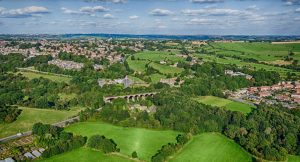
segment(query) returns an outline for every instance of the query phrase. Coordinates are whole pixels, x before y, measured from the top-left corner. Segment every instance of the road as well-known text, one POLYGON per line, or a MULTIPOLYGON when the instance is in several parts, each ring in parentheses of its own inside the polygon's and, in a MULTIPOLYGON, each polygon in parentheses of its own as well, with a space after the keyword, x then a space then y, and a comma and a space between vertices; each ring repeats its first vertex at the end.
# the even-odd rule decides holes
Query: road
MULTIPOLYGON (((0 143, 4 143, 10 141, 10 140, 14 140, 20 138, 28 136, 32 134, 32 131, 28 131, 26 132, 21 132, 23 133, 13 135, 6 137, 0 139, 0 143)), ((75 121, 80 119, 79 116, 75 116, 75 117, 68 119, 51 125, 57 126, 64 127, 67 123, 75 121)))

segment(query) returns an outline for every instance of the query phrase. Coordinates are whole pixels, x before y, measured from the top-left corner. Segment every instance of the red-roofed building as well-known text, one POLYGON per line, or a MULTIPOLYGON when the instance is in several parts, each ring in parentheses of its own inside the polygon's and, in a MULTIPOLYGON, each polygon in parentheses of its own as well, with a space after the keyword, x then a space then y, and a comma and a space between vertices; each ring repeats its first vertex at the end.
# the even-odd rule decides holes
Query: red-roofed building
POLYGON ((279 85, 274 85, 270 87, 272 88, 270 89, 275 90, 279 90, 283 88, 279 85))
POLYGON ((259 90, 262 91, 267 91, 271 89, 271 87, 269 86, 263 86, 259 87, 259 90))
POLYGON ((295 98, 293 101, 299 104, 300 104, 300 98, 295 98))
POLYGON ((284 83, 283 88, 287 89, 291 89, 295 87, 294 86, 293 84, 285 84, 284 83))
POLYGON ((260 92, 258 93, 259 97, 266 97, 271 96, 271 93, 266 91, 262 91, 264 92, 260 92))
POLYGON ((258 91, 258 88, 256 87, 251 87, 249 88, 248 89, 249 93, 254 93, 258 91))

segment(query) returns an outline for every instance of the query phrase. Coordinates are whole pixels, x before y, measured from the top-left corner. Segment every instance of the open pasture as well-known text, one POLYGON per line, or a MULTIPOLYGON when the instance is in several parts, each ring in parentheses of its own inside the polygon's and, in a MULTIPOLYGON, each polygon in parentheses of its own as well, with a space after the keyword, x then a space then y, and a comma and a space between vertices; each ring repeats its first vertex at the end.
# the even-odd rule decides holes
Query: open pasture
POLYGON ((26 71, 19 71, 21 72, 17 72, 19 73, 31 80, 31 79, 38 78, 42 77, 56 82, 64 82, 69 83, 72 78, 68 77, 61 76, 49 74, 45 74, 36 72, 26 71))
POLYGON ((299 43, 291 44, 278 44, 264 43, 256 42, 254 43, 211 43, 212 47, 216 49, 218 54, 223 54, 227 56, 237 56, 245 58, 251 58, 255 59, 259 61, 273 61, 285 59, 283 58, 288 55, 289 51, 295 52, 293 53, 296 54, 292 57, 295 59, 300 59, 300 45, 299 43))
POLYGON ((213 96, 202 96, 195 99, 199 102, 208 105, 219 107, 229 110, 233 111, 237 111, 241 112, 245 114, 250 113, 254 107, 251 106, 247 104, 230 100, 213 96))
POLYGON ((217 133, 202 133, 202 134, 194 136, 192 141, 189 143, 178 153, 169 161, 174 162, 195 162, 193 161, 202 162, 251 162, 252 160, 252 156, 241 147, 233 141, 222 135, 217 133))
POLYGON ((298 74, 299 76, 300 74, 300 72, 294 71, 293 70, 280 67, 274 67, 276 66, 262 64, 246 62, 236 59, 227 57, 221 58, 215 56, 203 54, 198 54, 194 56, 196 56, 203 59, 204 61, 215 62, 223 64, 234 64, 241 67, 245 66, 250 67, 257 70, 262 69, 264 69, 268 71, 276 71, 281 74, 280 75, 284 77, 285 76, 287 72, 293 72, 298 74))
POLYGON ((167 60, 176 62, 180 61, 184 61, 184 59, 175 55, 170 52, 160 51, 143 51, 143 52, 135 54, 136 59, 152 61, 156 61, 167 60))
POLYGON ((138 72, 145 72, 146 70, 146 64, 150 63, 148 62, 150 61, 142 60, 131 60, 131 58, 129 58, 126 60, 130 68, 131 69, 138 72))
POLYGON ((160 73, 165 74, 177 74, 182 72, 183 70, 182 68, 167 66, 169 65, 163 65, 155 63, 151 62, 153 63, 151 63, 148 65, 155 69, 159 71, 160 73))
POLYGON ((80 122, 82 123, 77 123, 70 126, 66 128, 66 131, 71 132, 89 137, 97 134, 106 136, 107 138, 111 138, 117 143, 121 153, 130 156, 133 151, 137 151, 138 157, 143 160, 150 161, 151 158, 161 146, 170 142, 175 142, 176 136, 181 133, 173 131, 160 131, 138 128, 123 127, 115 126, 110 124, 98 122, 80 122))
POLYGON ((31 130, 33 125, 38 122, 48 123, 51 124, 62 121, 77 114, 83 108, 72 108, 71 110, 67 111, 44 109, 29 108, 21 107, 22 111, 20 115, 18 116, 17 120, 11 123, 5 124, 0 124, 0 138, 3 137, 16 134, 20 132, 28 131, 31 130))

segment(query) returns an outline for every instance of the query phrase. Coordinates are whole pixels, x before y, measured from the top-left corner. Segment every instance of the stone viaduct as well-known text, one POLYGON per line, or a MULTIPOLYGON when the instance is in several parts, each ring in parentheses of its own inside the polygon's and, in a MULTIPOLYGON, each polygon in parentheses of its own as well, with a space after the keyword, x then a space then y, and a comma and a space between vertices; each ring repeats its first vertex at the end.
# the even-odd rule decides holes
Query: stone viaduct
POLYGON ((159 92, 148 92, 150 93, 145 93, 135 94, 120 96, 111 96, 103 97, 105 103, 106 101, 106 103, 109 102, 113 101, 113 100, 118 98, 122 98, 127 100, 128 103, 130 100, 133 101, 141 99, 143 99, 150 96, 152 97, 159 92))

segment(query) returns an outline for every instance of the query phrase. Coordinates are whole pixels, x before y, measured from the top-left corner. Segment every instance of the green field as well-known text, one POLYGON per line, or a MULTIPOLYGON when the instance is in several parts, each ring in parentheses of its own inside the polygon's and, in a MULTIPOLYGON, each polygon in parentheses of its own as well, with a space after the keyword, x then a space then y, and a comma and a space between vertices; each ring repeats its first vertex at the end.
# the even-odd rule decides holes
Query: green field
POLYGON ((300 162, 300 156, 289 155, 288 158, 288 162, 300 162))
POLYGON ((139 78, 132 76, 128 76, 129 79, 134 81, 135 83, 142 84, 146 83, 146 82, 139 78))
POLYGON ((61 121, 70 117, 77 114, 81 109, 82 108, 74 108, 69 111, 64 111, 45 109, 25 108, 20 108, 22 109, 22 113, 20 115, 17 119, 17 120, 12 123, 6 124, 0 124, 0 138, 15 134, 19 132, 30 131, 34 123, 40 122, 47 123, 55 123, 61 121))
POLYGON ((266 43, 257 42, 253 43, 211 43, 210 45, 214 47, 215 50, 216 48, 216 53, 221 54, 223 54, 229 56, 235 56, 233 55, 239 56, 245 58, 251 58, 255 59, 259 61, 270 61, 281 60, 286 56, 287 56, 289 51, 292 51, 296 54, 292 57, 295 59, 300 59, 300 45, 299 43, 291 44, 276 44, 266 43))
POLYGON ((93 150, 88 148, 80 148, 70 152, 66 152, 66 153, 54 156, 48 159, 44 159, 40 160, 37 161, 50 162, 128 162, 132 161, 132 160, 114 155, 106 155, 100 151, 93 150))
POLYGON ((165 74, 177 74, 182 72, 183 70, 182 68, 167 66, 169 65, 163 65, 152 62, 153 63, 151 63, 148 65, 155 69, 159 71, 160 73, 165 74))
POLYGON ((226 58, 221 58, 210 55, 200 54, 201 55, 197 55, 199 54, 195 55, 195 56, 203 59, 204 61, 215 62, 223 64, 234 64, 241 67, 243 66, 250 67, 257 70, 262 69, 264 69, 268 71, 276 71, 282 75, 280 76, 285 76, 287 72, 293 72, 298 74, 299 76, 300 74, 300 72, 294 71, 293 70, 279 67, 277 67, 269 65, 255 63, 245 62, 242 61, 237 59, 225 57, 226 58))
POLYGON ((161 51, 143 51, 143 52, 135 54, 134 56, 137 58, 142 60, 155 61, 167 60, 176 62, 180 61, 184 61, 184 59, 180 57, 176 56, 176 55, 169 52, 161 51))
POLYGON ((251 162, 252 160, 252 156, 248 153, 241 147, 233 141, 222 135, 217 133, 204 133, 193 137, 193 140, 189 143, 178 153, 169 161, 174 162, 227 162, 251 162))
POLYGON ((141 60, 131 60, 130 58, 126 60, 130 68, 131 69, 135 71, 141 72, 145 72, 146 70, 146 65, 148 62, 149 61, 141 60))
POLYGON ((245 114, 250 113, 252 111, 253 107, 247 104, 230 100, 213 96, 200 96, 202 97, 198 97, 197 100, 198 101, 201 103, 213 106, 220 107, 224 108, 225 109, 233 111, 237 111, 241 112, 245 114))
POLYGON ((151 74, 150 76, 152 83, 156 83, 160 82, 160 79, 165 78, 167 77, 165 75, 157 74, 151 74))
POLYGON ((65 83, 71 82, 69 81, 73 78, 68 77, 60 76, 49 74, 38 73, 34 72, 26 71, 22 71, 17 73, 21 73, 24 76, 30 79, 38 78, 42 77, 56 82, 67 82, 65 83))
POLYGON ((81 123, 77 123, 70 126, 66 128, 66 131, 71 132, 89 137, 96 134, 104 135, 108 138, 112 138, 118 145, 120 149, 122 154, 125 154, 130 156, 133 151, 137 151, 139 159, 150 161, 151 157, 161 148, 161 146, 170 142, 176 142, 175 138, 180 133, 172 131, 159 131, 146 129, 136 128, 121 127, 99 122, 83 122, 81 123))

